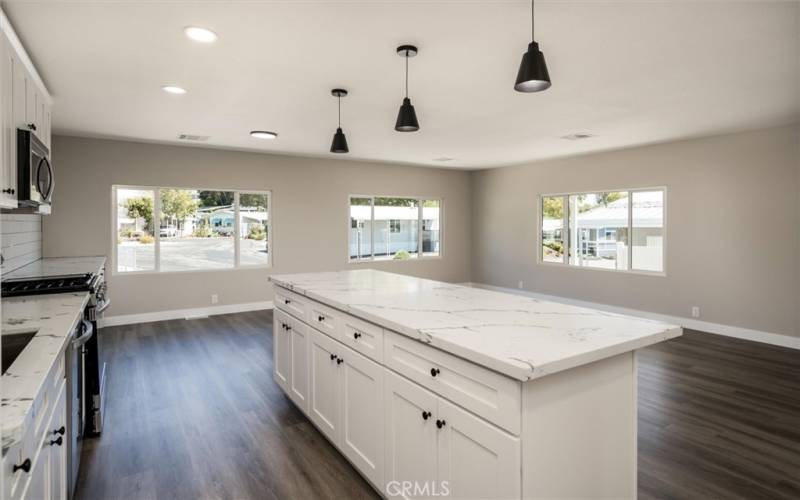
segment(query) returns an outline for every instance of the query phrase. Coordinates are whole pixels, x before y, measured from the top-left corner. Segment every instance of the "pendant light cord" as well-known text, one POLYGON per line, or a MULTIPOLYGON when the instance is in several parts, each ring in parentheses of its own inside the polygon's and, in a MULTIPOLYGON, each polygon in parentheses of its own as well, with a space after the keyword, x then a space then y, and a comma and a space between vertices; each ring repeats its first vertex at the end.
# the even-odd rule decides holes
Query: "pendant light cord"
POLYGON ((531 0, 531 41, 535 41, 534 32, 534 4, 535 0, 531 0))
POLYGON ((408 96, 408 62, 409 56, 408 51, 406 51, 405 64, 406 68, 405 69, 405 89, 406 99, 408 96))
POLYGON ((337 96, 338 106, 338 128, 341 128, 341 95, 339 95, 337 96))

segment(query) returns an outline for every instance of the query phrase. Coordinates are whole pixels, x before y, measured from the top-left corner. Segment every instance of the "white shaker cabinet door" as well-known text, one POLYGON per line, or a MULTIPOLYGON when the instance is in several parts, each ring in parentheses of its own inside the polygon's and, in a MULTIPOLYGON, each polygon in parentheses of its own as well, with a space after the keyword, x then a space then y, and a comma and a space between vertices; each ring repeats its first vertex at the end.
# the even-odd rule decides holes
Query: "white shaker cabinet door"
POLYGON ((64 380, 60 379, 61 388, 60 395, 56 404, 52 418, 50 430, 48 429, 50 437, 45 437, 51 441, 50 456, 50 491, 52 500, 67 500, 67 473, 66 469, 67 461, 67 444, 68 436, 66 432, 66 384, 64 380))
POLYGON ((273 336, 273 364, 274 380, 288 395, 289 391, 291 361, 291 348, 290 321, 287 314, 280 310, 276 309, 274 313, 273 336))
POLYGON ((425 389, 385 369, 385 423, 386 457, 385 492, 389 498, 414 498, 430 496, 431 488, 437 487, 437 429, 436 425, 437 397, 425 389))
POLYGON ((290 396, 297 406, 307 413, 308 409, 308 401, 309 385, 308 381, 309 367, 309 334, 310 328, 301 322, 293 318, 289 318, 291 346, 290 389, 290 396))
POLYGON ((342 430, 340 448, 350 461, 378 488, 383 488, 384 456, 384 446, 383 423, 384 416, 383 393, 383 383, 384 371, 383 367, 346 347, 342 347, 341 358, 345 361, 340 365, 342 430))
POLYGON ((17 188, 16 139, 16 124, 14 120, 15 94, 15 88, 17 84, 14 73, 20 69, 14 57, 10 43, 4 33, 0 37, 0 45, 2 56, 0 63, 0 106, 0 113, 2 117, 2 154, 0 170, 0 208, 17 208, 17 188))
POLYGON ((341 406, 340 397, 339 366, 342 362, 339 356, 344 349, 342 345, 312 328, 309 328, 310 351, 309 366, 310 389, 309 393, 308 416, 327 437, 334 444, 339 445, 340 425, 340 410, 341 406))
POLYGON ((514 437, 483 420, 440 398, 438 416, 442 423, 438 436, 438 469, 440 482, 446 481, 451 498, 477 498, 518 499, 521 495, 521 450, 519 438, 514 437))

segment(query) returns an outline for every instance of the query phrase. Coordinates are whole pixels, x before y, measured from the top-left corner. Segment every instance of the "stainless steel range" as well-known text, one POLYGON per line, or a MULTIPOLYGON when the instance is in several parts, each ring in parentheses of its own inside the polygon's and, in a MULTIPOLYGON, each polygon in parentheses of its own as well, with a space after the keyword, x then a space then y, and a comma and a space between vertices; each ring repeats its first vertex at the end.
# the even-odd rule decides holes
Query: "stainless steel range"
POLYGON ((67 409, 68 425, 70 430, 68 442, 68 491, 71 497, 76 485, 83 439, 96 436, 102 432, 103 424, 105 377, 105 363, 100 367, 97 331, 97 321, 109 304, 103 268, 100 272, 4 279, 0 285, 0 296, 5 297, 87 291, 91 294, 83 315, 83 318, 74 331, 70 347, 67 350, 67 409))

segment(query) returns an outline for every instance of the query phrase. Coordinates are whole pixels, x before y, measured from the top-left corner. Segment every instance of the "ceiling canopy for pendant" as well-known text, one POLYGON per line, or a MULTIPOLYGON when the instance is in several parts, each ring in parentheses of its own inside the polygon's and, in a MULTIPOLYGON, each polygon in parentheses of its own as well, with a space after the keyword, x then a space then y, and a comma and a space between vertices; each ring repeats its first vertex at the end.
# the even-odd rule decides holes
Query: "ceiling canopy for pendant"
POLYGON ((534 38, 534 0, 531 0, 531 43, 529 44, 527 52, 523 55, 514 88, 520 92, 536 92, 545 90, 551 86, 551 82, 544 56, 534 38))
POLYGON ((405 97, 399 110, 395 127, 395 131, 406 132, 411 132, 419 130, 419 125, 415 110, 408 95, 408 59, 417 55, 418 51, 417 47, 410 45, 403 45, 397 48, 397 54, 405 58, 406 63, 405 70, 405 97))
POLYGON ((348 153, 349 149, 345 135, 342 130, 341 125, 341 98, 347 96, 347 90, 336 88, 331 91, 332 95, 338 98, 338 126, 333 138, 330 150, 331 153, 348 153))

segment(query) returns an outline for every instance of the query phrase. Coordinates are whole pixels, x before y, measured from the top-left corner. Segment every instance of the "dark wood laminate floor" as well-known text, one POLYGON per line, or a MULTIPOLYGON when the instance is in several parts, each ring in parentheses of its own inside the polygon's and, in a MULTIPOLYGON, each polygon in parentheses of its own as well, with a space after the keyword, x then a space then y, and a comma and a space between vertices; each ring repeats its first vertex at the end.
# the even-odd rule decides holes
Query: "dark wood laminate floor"
MULTIPOLYGON (((100 354, 109 364, 106 429, 102 438, 86 442, 76 497, 80 500, 98 499, 203 498, 240 499, 377 498, 369 485, 286 398, 272 380, 271 312, 253 312, 186 321, 180 320, 103 329, 100 354)), ((639 385, 639 498, 800 498, 800 352, 704 334, 688 332, 684 337, 641 351, 639 385)))

